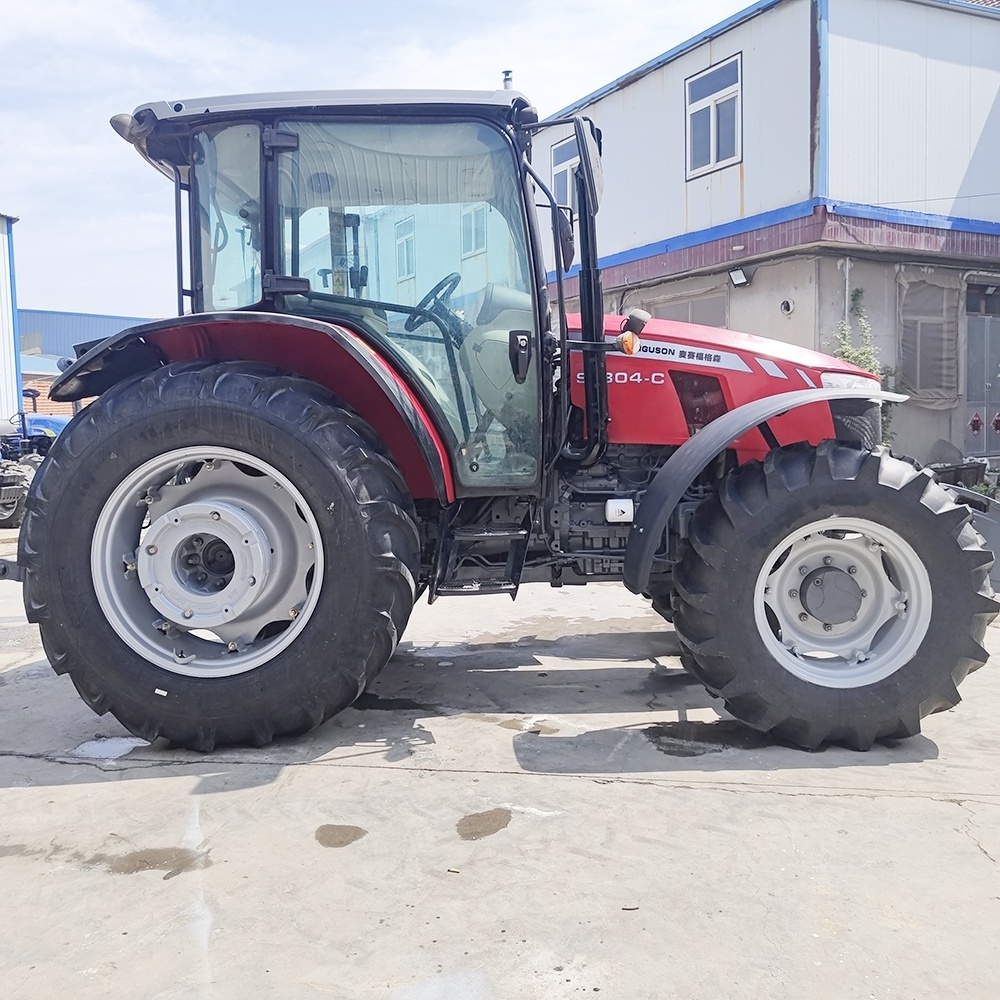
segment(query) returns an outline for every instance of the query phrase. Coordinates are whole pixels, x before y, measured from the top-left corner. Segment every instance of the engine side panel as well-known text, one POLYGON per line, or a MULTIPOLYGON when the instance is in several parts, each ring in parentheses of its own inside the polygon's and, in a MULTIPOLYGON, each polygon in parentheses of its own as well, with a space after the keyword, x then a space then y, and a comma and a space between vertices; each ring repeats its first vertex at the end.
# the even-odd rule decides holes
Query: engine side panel
MULTIPOLYGON (((808 351, 781 345, 788 358, 775 355, 775 343, 725 330, 652 320, 643 331, 639 353, 632 356, 611 352, 607 355, 610 444, 680 445, 716 416, 758 399, 819 386, 821 372, 842 363, 808 351), (712 400, 697 387, 683 401, 680 394, 689 386, 709 385, 717 381, 721 407, 712 405, 712 400), (701 379, 685 380, 682 376, 689 373, 701 379)), ((794 412, 772 417, 768 423, 781 444, 807 440, 813 444, 836 435, 828 403, 804 405, 794 412)), ((740 462, 762 457, 771 449, 756 427, 740 436, 733 444, 740 462)), ((584 407, 582 352, 570 350, 571 397, 575 406, 584 407)), ((621 321, 619 317, 607 317, 605 333, 611 339, 618 334, 621 321)))

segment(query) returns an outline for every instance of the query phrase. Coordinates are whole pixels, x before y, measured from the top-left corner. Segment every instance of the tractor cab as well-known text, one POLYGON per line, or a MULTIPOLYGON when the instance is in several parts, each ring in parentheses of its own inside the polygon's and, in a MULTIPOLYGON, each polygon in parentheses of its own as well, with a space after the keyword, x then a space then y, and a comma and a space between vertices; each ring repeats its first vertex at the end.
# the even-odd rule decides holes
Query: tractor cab
POLYGON ((529 173, 530 129, 537 118, 521 95, 506 90, 495 94, 449 95, 445 104, 385 93, 361 106, 357 94, 323 94, 285 110, 262 97, 154 105, 112 123, 178 185, 178 243, 188 261, 179 281, 180 312, 204 314, 243 311, 278 313, 347 326, 388 362, 425 408, 449 450, 459 490, 538 491, 543 466, 554 443, 543 441, 542 410, 548 391, 540 375, 541 337, 549 325, 545 275, 534 231, 534 182, 529 173))

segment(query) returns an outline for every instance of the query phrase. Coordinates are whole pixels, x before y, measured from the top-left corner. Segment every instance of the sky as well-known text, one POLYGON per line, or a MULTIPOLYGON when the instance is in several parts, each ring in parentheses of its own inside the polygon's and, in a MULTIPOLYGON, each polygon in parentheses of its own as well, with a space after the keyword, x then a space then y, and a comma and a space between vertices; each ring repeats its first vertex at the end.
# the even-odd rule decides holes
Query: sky
POLYGON ((513 70, 514 87, 528 96, 544 118, 745 7, 751 0, 509 0, 498 6, 478 0, 369 0, 361 3, 258 0, 4 0, 0 5, 0 212, 20 218, 13 229, 18 307, 139 317, 171 316, 176 310, 172 186, 111 130, 109 117, 148 102, 263 91, 410 88, 500 89, 503 70, 513 70))

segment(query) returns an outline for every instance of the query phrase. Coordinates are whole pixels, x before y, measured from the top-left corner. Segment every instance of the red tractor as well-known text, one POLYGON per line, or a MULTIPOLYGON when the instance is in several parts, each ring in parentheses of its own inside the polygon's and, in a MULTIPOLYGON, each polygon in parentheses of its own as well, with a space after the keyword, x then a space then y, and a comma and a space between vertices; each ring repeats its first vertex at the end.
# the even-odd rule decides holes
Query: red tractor
POLYGON ((85 346, 51 389, 57 401, 96 397, 58 437, 31 487, 16 569, 50 661, 97 713, 112 712, 133 734, 200 750, 305 732, 352 703, 391 657, 417 597, 509 593, 526 581, 563 585, 619 580, 675 623, 689 669, 744 723, 810 749, 829 739, 864 751, 877 739, 918 733, 921 717, 958 703, 957 683, 986 660, 983 632, 998 610, 987 575, 993 562, 963 505, 926 473, 880 447, 880 401, 892 399, 868 373, 832 357, 737 333, 604 312, 594 236, 601 186, 599 130, 577 117, 576 218, 555 200, 531 164, 531 138, 543 124, 521 94, 501 93, 347 93, 272 94, 152 104, 112 120, 116 130, 175 185, 179 314, 85 346), (566 313, 563 276, 572 265, 574 232, 580 233, 579 316, 566 313), (558 262, 551 296, 534 205, 541 198, 558 262))

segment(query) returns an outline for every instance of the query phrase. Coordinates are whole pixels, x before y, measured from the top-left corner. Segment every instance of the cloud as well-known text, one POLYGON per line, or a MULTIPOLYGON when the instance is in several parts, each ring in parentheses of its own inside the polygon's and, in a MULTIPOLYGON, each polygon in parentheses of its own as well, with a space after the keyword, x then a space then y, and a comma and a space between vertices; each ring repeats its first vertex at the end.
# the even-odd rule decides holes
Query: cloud
POLYGON ((14 231, 20 305, 32 308, 162 316, 175 308, 171 185, 140 160, 108 127, 109 117, 146 101, 272 90, 374 88, 425 88, 498 89, 502 70, 513 69, 515 85, 549 115, 742 7, 740 0, 673 0, 667 5, 644 0, 547 0, 507 0, 502 8, 463 0, 378 0, 350 6, 288 0, 160 0, 18 0, 4 4, 0 34, 0 206, 22 217, 14 231))

